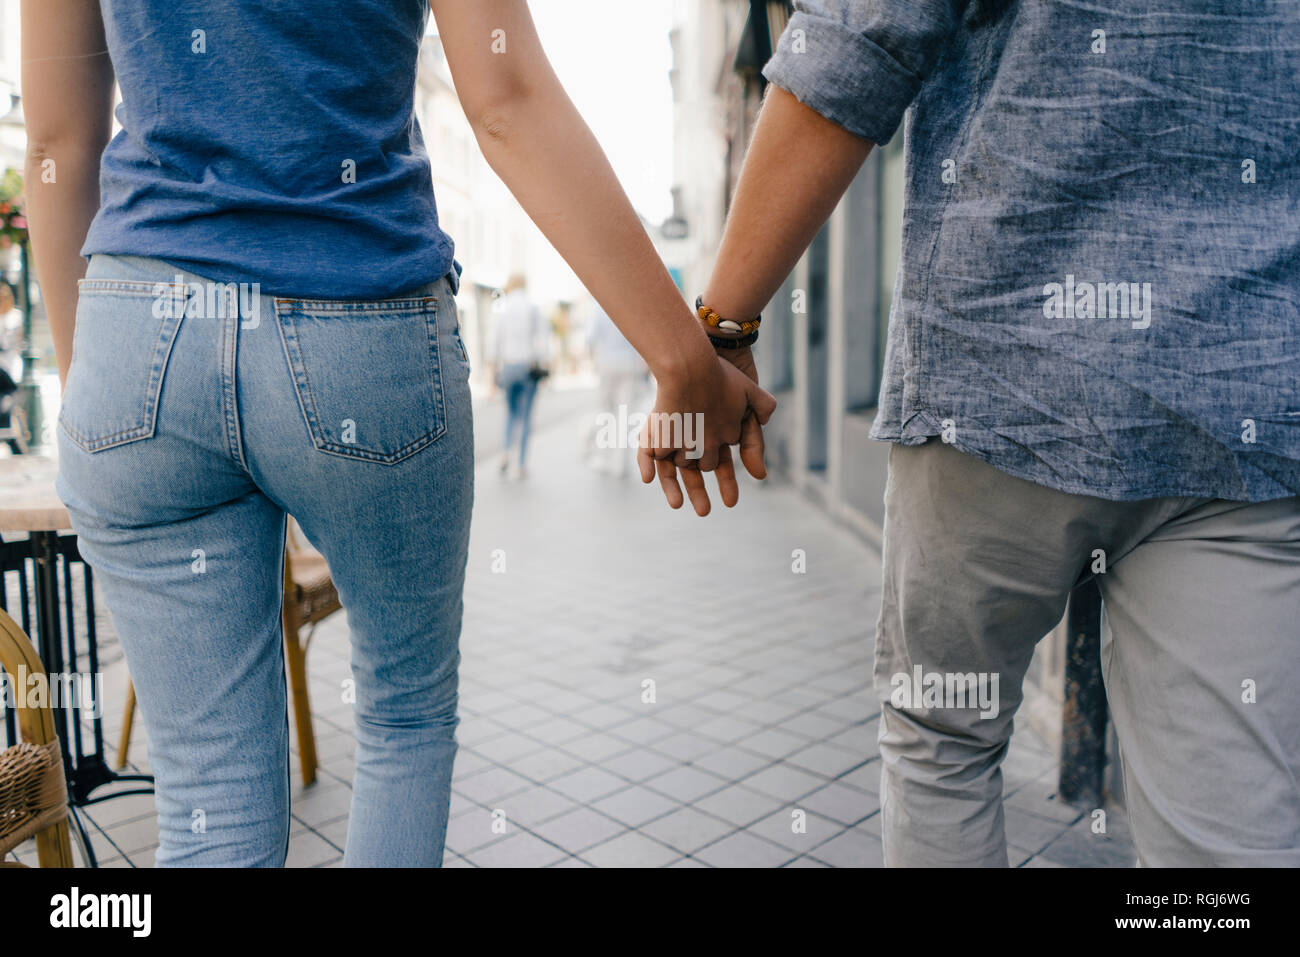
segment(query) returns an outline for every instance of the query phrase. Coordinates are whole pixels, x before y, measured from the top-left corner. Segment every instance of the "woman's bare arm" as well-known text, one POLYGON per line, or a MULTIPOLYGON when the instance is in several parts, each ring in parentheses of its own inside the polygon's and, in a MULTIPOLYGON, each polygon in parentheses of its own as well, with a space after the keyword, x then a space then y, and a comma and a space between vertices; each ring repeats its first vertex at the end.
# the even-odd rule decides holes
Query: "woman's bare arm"
POLYGON ((22 90, 28 137, 25 191, 35 266, 51 328, 61 381, 66 378, 71 356, 77 297, 77 280, 84 276, 86 264, 79 251, 99 204, 99 160, 111 134, 114 76, 107 51, 99 6, 96 0, 22 0, 22 90))

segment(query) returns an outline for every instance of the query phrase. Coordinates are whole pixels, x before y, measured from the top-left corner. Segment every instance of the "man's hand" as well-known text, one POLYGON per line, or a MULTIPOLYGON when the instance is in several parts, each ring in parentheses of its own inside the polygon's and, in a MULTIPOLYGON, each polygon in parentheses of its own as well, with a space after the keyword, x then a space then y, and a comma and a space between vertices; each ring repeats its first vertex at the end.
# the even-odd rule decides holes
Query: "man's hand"
POLYGON ((702 472, 715 471, 722 503, 730 508, 738 502, 739 492, 730 446, 739 443, 742 464, 756 479, 766 477, 760 426, 769 420, 777 401, 737 368, 715 356, 700 369, 684 376, 660 379, 656 403, 639 441, 638 458, 643 483, 651 483, 657 474, 669 506, 675 509, 685 503, 677 472, 698 516, 707 515, 711 507, 702 472))

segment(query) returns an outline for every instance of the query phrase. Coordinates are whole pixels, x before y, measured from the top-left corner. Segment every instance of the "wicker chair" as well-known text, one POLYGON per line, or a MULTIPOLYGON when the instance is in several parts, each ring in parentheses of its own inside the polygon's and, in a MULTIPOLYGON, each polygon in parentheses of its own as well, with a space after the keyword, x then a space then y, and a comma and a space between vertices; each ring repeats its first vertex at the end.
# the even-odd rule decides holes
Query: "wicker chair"
MULTIPOLYGON (((307 684, 306 653, 317 623, 342 608, 324 557, 301 540, 296 524, 290 517, 287 529, 284 565, 284 596, 282 611, 286 664, 298 738, 303 786, 315 783, 318 764, 307 684), (301 630, 310 626, 304 638, 301 630)), ((124 719, 115 764, 119 770, 125 766, 130 743, 136 701, 133 685, 128 681, 124 719)))
MULTIPOLYGON (((15 848, 31 837, 35 837, 39 866, 44 867, 72 867, 73 863, 68 825, 68 809, 62 754, 48 700, 41 708, 17 707, 16 712, 22 741, 0 752, 0 862, 15 848)), ((4 611, 0 611, 0 664, 11 678, 25 669, 27 675, 44 674, 44 668, 28 636, 4 611)), ((24 690, 15 687, 15 698, 24 690)), ((24 866, 10 862, 0 866, 24 866)))

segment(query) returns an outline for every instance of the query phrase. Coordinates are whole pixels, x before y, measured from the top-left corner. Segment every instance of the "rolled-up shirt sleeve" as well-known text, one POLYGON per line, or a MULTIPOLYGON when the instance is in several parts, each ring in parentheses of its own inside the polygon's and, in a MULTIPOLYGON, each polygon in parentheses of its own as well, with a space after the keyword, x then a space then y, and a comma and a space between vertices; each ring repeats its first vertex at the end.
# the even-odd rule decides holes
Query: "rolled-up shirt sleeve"
POLYGON ((763 73, 768 80, 795 96, 799 101, 852 132, 880 145, 889 141, 957 27, 970 0, 794 0, 795 11, 763 73))

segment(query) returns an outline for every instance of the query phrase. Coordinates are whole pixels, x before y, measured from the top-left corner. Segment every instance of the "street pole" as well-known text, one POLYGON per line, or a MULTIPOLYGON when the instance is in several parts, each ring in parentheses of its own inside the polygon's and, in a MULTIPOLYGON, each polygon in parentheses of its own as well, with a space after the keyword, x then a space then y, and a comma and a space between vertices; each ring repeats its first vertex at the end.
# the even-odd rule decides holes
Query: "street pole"
POLYGON ((43 446, 44 434, 43 410, 39 384, 35 377, 35 364, 41 358, 34 343, 29 254, 27 241, 19 243, 21 256, 20 282, 22 298, 24 347, 22 355, 23 366, 20 387, 22 391, 26 427, 29 435, 28 448, 43 446))

